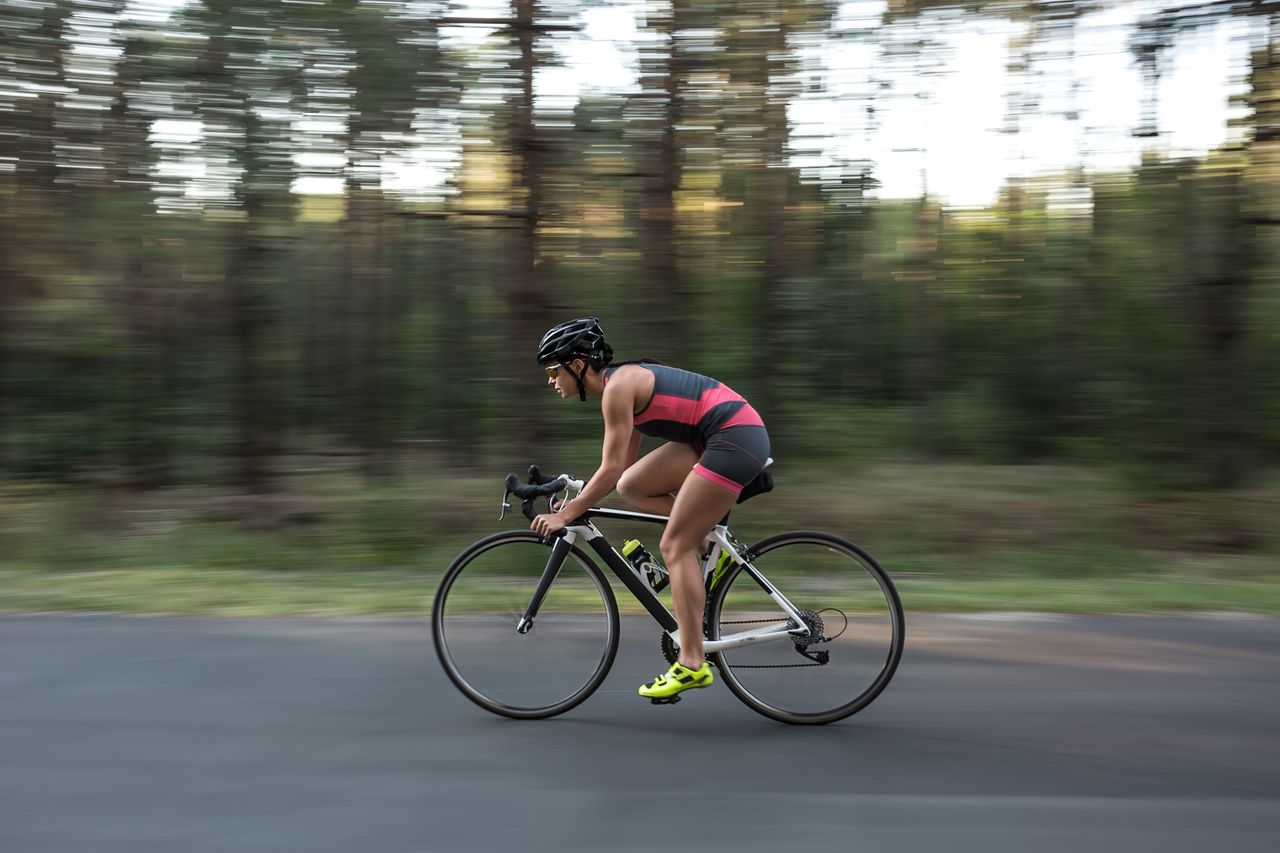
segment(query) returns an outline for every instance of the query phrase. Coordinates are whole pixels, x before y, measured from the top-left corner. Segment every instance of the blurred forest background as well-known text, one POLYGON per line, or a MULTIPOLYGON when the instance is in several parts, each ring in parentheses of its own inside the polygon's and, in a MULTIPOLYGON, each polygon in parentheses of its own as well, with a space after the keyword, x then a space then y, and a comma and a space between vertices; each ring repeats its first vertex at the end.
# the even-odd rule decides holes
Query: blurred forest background
MULTIPOLYGON (((580 0, 468 4, 401 0, 8 0, 0 11, 0 530, 12 569, 206 565, 273 567, 426 566, 492 525, 502 476, 533 462, 586 477, 598 462, 599 408, 557 400, 531 358, 544 328, 568 317, 597 313, 621 358, 651 356, 724 379, 761 410, 776 441, 779 485, 769 519, 824 522, 923 575, 1054 564, 1065 576, 1167 566, 1170 555, 1226 555, 1249 578, 1274 577, 1280 478, 1280 2, 924 1, 843 4, 813 0, 680 0, 619 4, 635 17, 634 86, 555 99, 538 93, 590 11, 611 5, 580 0), (951 73, 948 31, 988 20, 1009 32, 1002 133, 1013 139, 1051 110, 1065 128, 1083 122, 1071 71, 1088 51, 1091 14, 1136 5, 1123 57, 1147 82, 1127 135, 1141 143, 1137 164, 1099 170, 1083 142, 1074 165, 1010 175, 990 204, 960 206, 928 191, 895 198, 835 114, 856 116, 868 141, 889 104, 932 97, 917 83, 951 73), (1190 155, 1166 143, 1159 84, 1188 36, 1225 26, 1247 46, 1232 94, 1232 124, 1218 147, 1190 155), (825 92, 821 57, 846 48, 874 60, 861 82, 825 92), (832 122, 796 122, 799 106, 826 95, 832 122)), ((935 124, 917 144, 944 148, 954 128, 935 124)))

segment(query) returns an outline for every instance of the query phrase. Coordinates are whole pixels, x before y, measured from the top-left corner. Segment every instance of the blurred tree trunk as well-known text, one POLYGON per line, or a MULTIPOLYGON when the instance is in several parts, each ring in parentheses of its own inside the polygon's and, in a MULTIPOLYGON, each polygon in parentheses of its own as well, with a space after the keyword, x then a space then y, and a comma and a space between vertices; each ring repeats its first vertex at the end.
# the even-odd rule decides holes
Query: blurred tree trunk
POLYGON ((241 216, 226 225, 227 252, 225 309, 235 380, 232 396, 235 455, 235 485, 252 494, 266 493, 271 485, 266 462, 269 450, 269 397, 263 361, 264 337, 269 318, 266 282, 271 239, 266 232, 271 211, 281 206, 283 173, 273 167, 281 150, 262 116, 251 106, 249 91, 256 85, 269 85, 269 81, 255 77, 264 69, 232 62, 231 41, 237 37, 239 9, 227 2, 209 6, 211 30, 205 51, 204 76, 211 86, 210 111, 240 132, 233 154, 242 171, 235 193, 241 216), (247 76, 247 80, 238 79, 232 69, 247 76))
POLYGON ((360 354, 358 299, 358 280, 361 210, 362 199, 358 191, 352 192, 352 180, 348 174, 345 184, 345 217, 340 226, 341 255, 340 269, 326 322, 329 330, 326 339, 330 357, 327 361, 333 370, 331 385, 334 391, 328 398, 335 430, 345 444, 359 446, 358 422, 359 415, 355 410, 358 378, 356 365, 360 354))
MULTIPOLYGON (((1068 437, 1086 437, 1096 433, 1098 422, 1093 395, 1101 371, 1094 349, 1098 340, 1100 309, 1094 265, 1096 254, 1096 200, 1093 212, 1074 216, 1070 220, 1069 233, 1059 236, 1055 246, 1055 266, 1061 270, 1067 281, 1061 298, 1065 306, 1058 326, 1063 354, 1059 370, 1064 386, 1062 390, 1063 410, 1062 429, 1068 437)), ((1076 187, 1082 191, 1088 191, 1082 173, 1076 187)))
POLYGON ((108 197, 118 214, 109 228, 118 228, 118 243, 127 255, 123 286, 122 323, 128 331, 128 386, 125 391, 127 424, 124 453, 131 480, 143 487, 153 488, 170 484, 173 480, 170 419, 176 382, 177 336, 173 330, 177 321, 167 301, 172 291, 167 277, 155 273, 163 253, 160 222, 154 210, 153 177, 158 157, 149 139, 149 119, 129 106, 147 80, 148 45, 144 40, 129 37, 123 45, 110 106, 100 136, 106 151, 105 173, 111 180, 99 194, 108 197))
MULTIPOLYGON (((1249 385, 1243 347, 1247 332, 1246 313, 1256 257, 1255 227, 1275 228, 1268 198, 1249 197, 1249 170, 1232 165, 1215 168, 1194 181, 1183 183, 1185 233, 1183 243, 1189 287, 1189 303, 1200 349, 1194 385, 1199 428, 1206 459, 1206 485, 1217 490, 1240 487, 1254 451, 1255 434, 1250 425, 1246 401, 1249 385)), ((1252 108, 1253 135, 1245 151, 1254 166, 1273 163, 1280 130, 1280 52, 1273 17, 1268 27, 1266 47, 1253 55, 1248 102, 1252 108)))
POLYGON ((335 370, 330 366, 334 344, 329 326, 334 294, 335 266, 329 253, 334 245, 342 245, 332 232, 335 226, 327 222, 313 224, 309 240, 314 241, 307 260, 300 271, 308 283, 299 296, 301 307, 295 318, 301 340, 301 364, 299 372, 303 387, 299 391, 299 404, 293 408, 293 426, 301 434, 314 427, 328 414, 327 405, 335 379, 335 370))
MULTIPOLYGON (((1071 188, 1081 209, 1069 212, 1063 219, 1056 235, 1051 233, 1052 246, 1049 256, 1053 269, 1061 270, 1066 282, 1060 297, 1063 308, 1058 314, 1057 332, 1063 355, 1054 371, 1062 384, 1060 429, 1066 437, 1077 438, 1091 435, 1098 427, 1092 396, 1099 372, 1092 346, 1097 330, 1097 312, 1094 275, 1092 267, 1096 205, 1096 196, 1091 210, 1082 204, 1091 194, 1084 161, 1086 153, 1082 146, 1077 150, 1078 162, 1071 179, 1071 188)), ((1080 16, 1089 8, 1083 0, 1070 0, 1070 4, 1051 15, 1052 6, 1040 11, 1046 17, 1041 32, 1047 37, 1055 36, 1064 46, 1056 57, 1074 69, 1078 63, 1077 45, 1080 16)), ((1065 117, 1078 129, 1081 125, 1079 87, 1072 83, 1065 117)))
POLYGON ((61 83, 66 80, 64 53, 67 24, 73 12, 72 4, 64 0, 33 8, 32 12, 41 18, 33 36, 24 39, 23 50, 31 75, 31 91, 38 93, 34 99, 23 103, 18 113, 19 120, 25 127, 22 136, 26 174, 32 178, 37 192, 43 203, 34 207, 45 216, 57 222, 57 212, 66 212, 61 199, 67 194, 56 185, 58 170, 56 149, 62 135, 57 120, 59 94, 49 82, 61 83))
POLYGON ((264 378, 260 365, 265 309, 259 281, 266 252, 262 239, 255 231, 255 222, 251 212, 247 220, 230 225, 231 257, 227 279, 231 337, 234 347, 236 382, 233 405, 236 434, 237 484, 248 492, 257 494, 269 491, 269 479, 266 467, 267 443, 265 436, 265 416, 267 401, 264 378))
POLYGON ((63 38, 72 9, 69 3, 6 4, 0 29, 0 58, 3 62, 5 84, 0 95, 0 112, 5 116, 0 131, 0 157, 9 167, 0 171, 0 305, 0 470, 16 462, 12 442, 17 436, 16 369, 19 302, 35 294, 39 274, 33 271, 47 258, 60 256, 56 212, 61 206, 58 196, 66 194, 56 185, 58 129, 56 119, 59 86, 65 78, 63 58, 66 45, 63 38))
POLYGON ((412 128, 413 107, 424 100, 416 85, 421 61, 433 56, 434 33, 420 31, 410 19, 388 5, 357 2, 338 7, 339 43, 355 54, 348 80, 353 92, 348 119, 346 194, 355 255, 346 270, 353 288, 356 349, 352 373, 355 385, 349 404, 354 406, 353 439, 362 452, 362 470, 366 477, 384 477, 390 469, 391 438, 388 431, 394 403, 387 394, 388 369, 393 362, 388 306, 386 218, 390 215, 381 172, 389 148, 412 128))
MULTIPOLYGON (((534 78, 539 63, 535 48, 537 3, 533 0, 513 0, 514 29, 518 52, 514 60, 519 83, 511 129, 514 181, 518 195, 522 196, 520 226, 512 243, 513 282, 505 322, 509 334, 506 349, 509 360, 506 370, 512 390, 511 408, 517 415, 517 427, 511 437, 517 458, 533 462, 536 451, 546 440, 545 428, 534 396, 544 390, 537 378, 533 357, 542 335, 550 325, 547 294, 554 284, 546 278, 539 252, 539 230, 542 218, 544 142, 540 137, 534 121, 534 78)), ((577 313, 587 313, 579 307, 577 313)))
POLYGON ((903 290, 904 356, 904 391, 907 399, 920 405, 923 416, 915 420, 912 441, 923 450, 940 453, 948 449, 948 431, 945 421, 945 411, 939 408, 943 400, 940 392, 945 381, 946 368, 944 307, 937 292, 943 223, 943 211, 939 205, 921 197, 917 211, 913 244, 899 284, 903 290))
MULTIPOLYGON (((1246 395, 1250 392, 1243 347, 1247 332, 1246 313, 1257 254, 1255 227, 1275 228, 1273 200, 1249 192, 1250 169, 1232 164, 1210 170, 1194 181, 1183 183, 1185 267, 1190 290, 1188 297, 1199 346, 1195 383, 1197 421, 1206 459, 1205 482, 1211 489, 1239 488, 1254 453, 1255 433, 1250 424, 1246 395)), ((1253 55, 1248 102, 1252 110, 1253 135, 1245 149, 1250 165, 1263 167, 1263 194, 1272 192, 1264 166, 1274 163, 1280 128, 1280 47, 1275 15, 1268 19, 1265 47, 1253 55)))
POLYGON ((1216 489, 1231 489, 1241 484, 1249 449, 1250 437, 1243 410, 1244 368, 1240 346, 1245 333, 1244 314, 1251 266, 1250 227, 1244 221, 1244 190, 1241 171, 1224 169, 1183 185, 1185 234, 1183 244, 1190 313, 1196 329, 1199 353, 1194 381, 1190 383, 1206 465, 1206 486, 1216 489))
POLYGON ((367 477, 383 474, 383 465, 378 458, 384 450, 380 424, 382 406, 380 370, 380 281, 381 277, 378 227, 380 211, 378 195, 357 182, 352 168, 348 168, 347 191, 347 231, 344 237, 343 290, 347 308, 339 322, 345 324, 349 355, 344 372, 346 391, 343 395, 347 410, 348 438, 361 453, 361 468, 367 477))
MULTIPOLYGON (((168 370, 161 362, 166 353, 161 351, 159 337, 161 333, 161 288, 152 271, 155 262, 148 256, 151 240, 140 237, 135 239, 123 289, 125 295, 124 322, 129 331, 129 344, 126 356, 128 385, 125 390, 127 419, 125 455, 131 481, 141 487, 154 488, 170 483, 171 473, 167 434, 162 425, 167 402, 161 384, 168 370)), ((139 232, 147 233, 145 223, 139 232)))
POLYGON ((11 417, 12 405, 9 379, 11 355, 10 351, 14 325, 11 319, 17 263, 13 256, 11 234, 12 224, 7 212, 12 202, 8 179, 0 178, 0 204, 5 207, 0 213, 0 472, 6 471, 10 465, 11 417))
POLYGON ((389 330, 386 314, 386 275, 385 264, 387 252, 385 228, 386 216, 384 200, 379 192, 371 197, 371 215, 370 256, 362 295, 364 323, 364 350, 361 361, 365 374, 361 383, 364 455, 364 473, 369 478, 385 477, 390 467, 389 453, 391 445, 387 432, 391 402, 386 393, 387 353, 390 349, 389 330))
MULTIPOLYGON (((432 245, 436 268, 435 310, 439 319, 437 327, 440 331, 434 363, 423 366, 426 376, 445 376, 445 366, 455 366, 459 358, 471 348, 475 326, 468 290, 460 264, 461 258, 466 256, 469 235, 464 232, 448 236, 432 245), (462 246, 461 253, 453 249, 456 239, 462 246)), ((475 460, 474 433, 475 406, 465 387, 454 382, 436 381, 432 385, 438 395, 437 422, 444 445, 446 459, 460 467, 466 467, 475 460)))
MULTIPOLYGON (((834 297, 846 306, 843 315, 848 318, 848 327, 833 332, 841 365, 836 375, 841 377, 840 388, 861 400, 882 400, 888 386, 885 329, 887 325, 883 297, 868 260, 875 231, 874 217, 869 203, 863 199, 850 214, 841 218, 842 226, 834 237, 844 245, 844 251, 836 254, 840 261, 837 280, 842 286, 834 297)), ((864 196, 870 177, 865 170, 859 178, 859 196, 864 196)))
MULTIPOLYGON (((758 37, 758 55, 762 65, 762 77, 759 81, 760 119, 763 126, 761 160, 754 172, 757 194, 754 200, 756 226, 763 248, 763 272, 759 285, 759 322, 756 335, 756 382, 753 402, 766 419, 780 410, 779 385, 784 354, 783 334, 791 327, 783 294, 789 272, 787 209, 791 176, 785 157, 789 132, 787 117, 788 97, 784 96, 782 79, 789 71, 786 16, 779 13, 776 20, 769 20, 758 37)), ((779 428, 777 437, 785 442, 785 436, 779 428)))
POLYGON ((941 314, 934 289, 936 281, 942 213, 939 206, 922 197, 919 203, 915 225, 915 232, 900 283, 903 289, 905 378, 904 387, 906 398, 916 403, 926 403, 933 399, 941 382, 942 369, 941 314))
POLYGON ((648 146, 648 163, 642 170, 642 193, 641 216, 645 272, 639 302, 645 335, 678 365, 687 365, 694 333, 690 328, 671 334, 676 319, 688 315, 693 307, 681 276, 676 201, 681 181, 680 149, 677 131, 683 116, 683 87, 686 74, 686 62, 681 45, 681 34, 688 12, 688 0, 671 0, 669 7, 653 26, 662 36, 657 47, 642 51, 641 62, 645 77, 659 82, 655 90, 645 93, 655 105, 648 111, 655 136, 648 146))
POLYGON ((792 224, 788 210, 795 176, 788 158, 789 137, 788 108, 799 90, 797 50, 801 36, 826 29, 835 7, 821 0, 790 0, 782 3, 746 2, 730 19, 723 60, 729 69, 730 99, 724 109, 725 139, 736 139, 742 150, 730 155, 745 159, 747 170, 746 214, 754 244, 748 250, 760 267, 751 301, 754 312, 745 329, 752 348, 754 372, 751 399, 767 422, 774 416, 772 434, 779 449, 787 443, 783 410, 782 384, 793 381, 781 367, 787 360, 788 335, 797 335, 803 352, 812 353, 808 332, 796 328, 791 308, 795 298, 786 293, 796 260, 790 248, 792 224))

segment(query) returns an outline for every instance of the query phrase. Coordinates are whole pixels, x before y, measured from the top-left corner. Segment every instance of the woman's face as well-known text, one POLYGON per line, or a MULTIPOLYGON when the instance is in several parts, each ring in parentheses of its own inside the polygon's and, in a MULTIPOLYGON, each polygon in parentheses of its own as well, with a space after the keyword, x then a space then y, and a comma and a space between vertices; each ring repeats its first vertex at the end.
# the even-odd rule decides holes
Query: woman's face
MULTIPOLYGON (((578 396, 578 387, 573 375, 561 364, 545 365, 547 376, 546 382, 555 389, 559 396, 563 398, 574 397, 578 396)), ((584 368, 584 363, 582 359, 574 359, 568 364, 580 377, 584 368)))

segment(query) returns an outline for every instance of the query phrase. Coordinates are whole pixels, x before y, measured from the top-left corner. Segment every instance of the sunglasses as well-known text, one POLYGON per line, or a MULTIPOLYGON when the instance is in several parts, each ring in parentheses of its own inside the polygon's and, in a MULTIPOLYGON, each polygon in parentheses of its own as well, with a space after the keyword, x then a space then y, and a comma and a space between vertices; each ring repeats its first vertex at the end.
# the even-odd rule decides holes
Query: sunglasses
MULTIPOLYGON (((562 364, 545 365, 544 370, 548 379, 556 379, 560 370, 566 368, 566 365, 562 364)), ((572 369, 570 369, 571 373, 572 376, 572 369)))

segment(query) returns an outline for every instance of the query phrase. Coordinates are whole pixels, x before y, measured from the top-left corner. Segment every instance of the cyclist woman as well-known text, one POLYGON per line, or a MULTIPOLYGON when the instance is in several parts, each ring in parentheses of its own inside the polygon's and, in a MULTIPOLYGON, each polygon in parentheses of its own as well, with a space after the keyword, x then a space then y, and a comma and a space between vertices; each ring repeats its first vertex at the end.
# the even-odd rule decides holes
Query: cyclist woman
POLYGON ((613 353, 595 316, 560 323, 545 334, 538 348, 537 362, 545 368, 548 383, 566 400, 576 391, 582 403, 589 397, 600 398, 605 429, 601 464, 580 494, 552 514, 537 515, 530 527, 541 536, 550 537, 616 489, 625 502, 643 511, 670 516, 659 547, 669 574, 681 642, 678 661, 665 673, 639 688, 640 696, 666 699, 686 689, 710 686, 714 679, 703 652, 702 628, 705 590, 697 556, 704 539, 734 505, 741 490, 761 472, 769 456, 770 442, 761 417, 742 397, 715 379, 649 361, 612 364, 613 353), (668 442, 637 460, 642 435, 664 439, 668 442))

